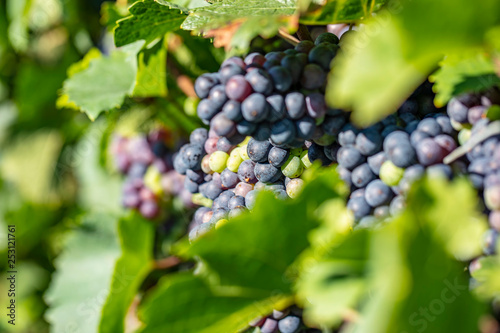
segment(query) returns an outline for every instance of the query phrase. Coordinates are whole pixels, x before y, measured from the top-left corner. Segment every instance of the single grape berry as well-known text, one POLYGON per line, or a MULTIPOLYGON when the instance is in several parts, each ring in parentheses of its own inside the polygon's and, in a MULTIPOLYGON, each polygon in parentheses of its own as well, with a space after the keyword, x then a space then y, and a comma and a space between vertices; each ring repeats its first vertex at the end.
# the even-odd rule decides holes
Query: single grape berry
POLYGON ((244 76, 240 75, 235 75, 229 79, 226 85, 225 90, 227 97, 231 99, 236 101, 241 102, 247 98, 252 92, 252 88, 250 84, 246 81, 244 76))
POLYGON ((245 119, 250 122, 257 123, 265 120, 269 113, 269 105, 266 100, 265 96, 259 93, 254 93, 247 98, 242 104, 242 114, 245 119))

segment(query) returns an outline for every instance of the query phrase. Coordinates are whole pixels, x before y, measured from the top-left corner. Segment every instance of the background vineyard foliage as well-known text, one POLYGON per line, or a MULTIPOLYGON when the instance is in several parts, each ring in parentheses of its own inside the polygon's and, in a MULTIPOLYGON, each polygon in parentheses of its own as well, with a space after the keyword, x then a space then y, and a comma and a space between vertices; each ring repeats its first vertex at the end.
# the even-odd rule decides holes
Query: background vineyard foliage
MULTIPOLYGON (((297 31, 298 22, 312 26, 340 23, 358 23, 358 33, 347 39, 329 77, 326 98, 332 106, 353 110, 352 119, 366 126, 394 111, 429 74, 436 93, 435 105, 442 106, 459 93, 486 89, 500 84, 500 3, 494 0, 468 1, 299 0, 227 0, 207 2, 199 0, 144 0, 133 3, 72 0, 8 0, 0 5, 0 217, 1 230, 0 256, 6 258, 5 230, 7 225, 16 223, 19 279, 17 332, 118 332, 137 328, 144 332, 231 332, 244 328, 251 319, 296 302, 304 308, 304 320, 329 332, 343 323, 343 331, 362 332, 477 332, 478 322, 490 323, 491 304, 499 298, 499 256, 488 257, 476 275, 478 286, 469 292, 467 262, 481 252, 479 236, 487 225, 479 211, 477 195, 463 178, 452 183, 423 181, 411 193, 406 212, 381 229, 352 231, 344 202, 345 190, 333 170, 312 170, 304 193, 291 204, 261 195, 252 215, 246 215, 191 245, 186 240, 168 239, 158 245, 159 227, 120 207, 120 178, 109 159, 108 146, 110 135, 117 130, 123 133, 146 130, 160 123, 182 137, 201 124, 194 114, 197 101, 191 84, 199 74, 216 71, 227 55, 247 53, 259 35, 266 38, 297 31), (186 262, 170 269, 159 269, 157 261, 174 253, 186 262), (442 303, 443 309, 429 320, 421 311, 442 303), (445 289, 456 293, 453 302, 445 303, 441 298, 445 289), (195 275, 191 269, 195 261, 203 262, 195 275), (262 260, 262 252, 273 261, 262 260)), ((0 280, 1 296, 6 295, 4 274, 0 280)), ((0 329, 13 329, 2 319, 0 329)))

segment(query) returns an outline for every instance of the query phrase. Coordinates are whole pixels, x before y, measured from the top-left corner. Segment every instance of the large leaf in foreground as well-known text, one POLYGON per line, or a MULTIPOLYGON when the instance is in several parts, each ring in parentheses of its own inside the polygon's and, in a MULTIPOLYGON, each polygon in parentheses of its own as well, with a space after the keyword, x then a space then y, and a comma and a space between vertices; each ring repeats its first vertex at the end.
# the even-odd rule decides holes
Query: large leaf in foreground
POLYGON ((121 248, 122 253, 116 264, 114 271, 109 295, 103 308, 102 317, 99 328, 99 333, 114 332, 124 331, 124 322, 127 311, 132 301, 144 279, 151 269, 153 265, 153 257, 152 259, 154 236, 154 225, 148 220, 136 213, 132 213, 129 217, 120 219, 118 224, 121 248))
POLYGON ((119 47, 141 40, 145 40, 147 44, 156 39, 164 36, 167 32, 179 29, 187 14, 186 10, 179 7, 166 1, 141 0, 134 3, 129 9, 131 16, 125 18, 117 22, 117 26, 115 29, 115 45, 119 47))
POLYGON ((291 279, 286 278, 287 269, 294 261, 299 254, 308 247, 308 232, 314 228, 317 224, 314 211, 323 201, 338 196, 334 187, 339 181, 332 171, 326 171, 310 183, 299 197, 293 201, 284 202, 276 199, 268 192, 261 193, 257 199, 256 205, 252 213, 236 218, 217 230, 194 242, 188 250, 188 255, 200 257, 207 266, 211 276, 223 286, 237 288, 243 293, 247 292, 255 296, 267 297, 271 293, 290 293, 291 279))
MULTIPOLYGON (((447 230, 451 239, 461 236, 461 228, 469 229, 468 223, 483 223, 476 219, 476 213, 468 206, 455 205, 456 212, 464 216, 456 221, 448 216, 449 209, 440 210, 445 195, 463 199, 469 198, 466 192, 455 190, 463 186, 460 182, 451 186, 455 187, 453 192, 443 181, 429 180, 417 187, 416 194, 410 198, 407 211, 390 224, 373 232, 370 250, 370 273, 367 282, 370 288, 370 296, 361 309, 362 315, 357 322, 352 324, 348 332, 412 332, 416 331, 441 332, 445 331, 464 332, 476 331, 479 318, 484 311, 484 307, 470 292, 468 286, 469 275, 464 269, 465 263, 457 262, 453 255, 456 251, 455 247, 443 240, 439 225, 453 225, 454 229, 445 227, 441 231, 447 230)), ((467 242, 479 243, 481 239, 474 239, 472 235, 467 242)), ((468 252, 470 246, 466 244, 465 250, 460 252, 468 252)))
POLYGON ((339 56, 332 72, 327 92, 327 101, 333 106, 349 109, 353 109, 353 120, 361 125, 368 125, 395 111, 398 107, 425 79, 437 66, 438 62, 447 54, 459 54, 471 48, 476 48, 483 42, 485 33, 489 27, 498 23, 500 19, 497 14, 500 9, 498 1, 490 0, 484 1, 482 6, 477 6, 468 0, 444 1, 421 0, 419 1, 403 2, 403 9, 399 6, 388 6, 387 10, 382 11, 352 38, 344 43, 344 54, 339 56))
POLYGON ((65 332, 77 328, 82 332, 113 332, 122 331, 127 310, 142 281, 152 265, 151 256, 153 236, 153 226, 150 222, 132 215, 117 222, 117 216, 102 213, 85 216, 81 225, 68 236, 63 252, 55 262, 56 272, 45 296, 50 308, 46 315, 47 320, 51 323, 53 332, 65 332))
POLYGON ((287 300, 277 297, 263 301, 250 297, 244 297, 228 293, 220 293, 212 289, 204 280, 189 273, 181 273, 163 278, 140 308, 139 315, 145 325, 141 331, 143 333, 159 333, 163 332, 176 333, 205 333, 236 332, 246 327, 249 321, 256 317, 271 312, 274 307, 287 300))
POLYGON ((46 314, 46 318, 52 327, 52 333, 65 332, 78 328, 79 332, 86 333, 97 332, 101 315, 101 310, 106 298, 109 294, 115 262, 120 257, 120 247, 118 241, 116 218, 105 214, 94 214, 84 218, 80 227, 67 238, 64 251, 55 261, 56 272, 53 277, 51 284, 45 296, 46 300, 50 307, 46 314))

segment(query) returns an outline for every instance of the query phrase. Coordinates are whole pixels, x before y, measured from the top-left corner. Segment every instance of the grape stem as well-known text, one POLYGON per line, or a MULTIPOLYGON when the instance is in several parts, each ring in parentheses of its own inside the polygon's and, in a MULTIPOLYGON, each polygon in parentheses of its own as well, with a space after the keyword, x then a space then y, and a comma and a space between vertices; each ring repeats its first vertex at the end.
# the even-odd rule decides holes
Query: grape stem
POLYGON ((288 33, 283 29, 279 29, 278 34, 279 38, 280 37, 292 45, 295 46, 300 42, 297 38, 293 36, 288 33))
POLYGON ((491 123, 487 126, 485 130, 481 131, 478 135, 473 137, 466 142, 461 146, 456 149, 444 158, 443 162, 446 164, 450 164, 473 149, 477 145, 481 143, 492 136, 500 134, 500 121, 496 121, 491 123))
POLYGON ((160 259, 154 262, 154 268, 158 270, 161 270, 170 268, 175 266, 182 262, 181 261, 178 257, 172 256, 166 258, 160 259))
POLYGON ((297 35, 300 41, 309 40, 309 41, 313 41, 313 40, 307 27, 307 26, 304 25, 300 23, 297 31, 297 35))

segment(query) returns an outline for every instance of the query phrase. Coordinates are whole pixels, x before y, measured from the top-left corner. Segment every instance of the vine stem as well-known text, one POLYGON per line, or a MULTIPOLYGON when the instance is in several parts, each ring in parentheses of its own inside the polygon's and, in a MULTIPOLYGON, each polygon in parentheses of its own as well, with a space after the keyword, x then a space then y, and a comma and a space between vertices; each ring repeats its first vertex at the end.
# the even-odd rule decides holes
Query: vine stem
POLYGON ((307 27, 307 26, 304 25, 300 23, 297 31, 297 35, 300 41, 309 40, 309 41, 313 41, 313 40, 307 27))
POLYGON ((156 269, 161 270, 170 268, 175 266, 182 262, 181 261, 178 257, 172 256, 166 258, 160 259, 154 262, 154 269, 156 269))
POLYGON ((284 29, 279 29, 278 32, 278 36, 294 46, 296 46, 300 41, 295 37, 286 32, 284 29))

